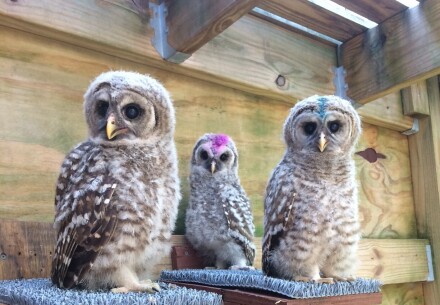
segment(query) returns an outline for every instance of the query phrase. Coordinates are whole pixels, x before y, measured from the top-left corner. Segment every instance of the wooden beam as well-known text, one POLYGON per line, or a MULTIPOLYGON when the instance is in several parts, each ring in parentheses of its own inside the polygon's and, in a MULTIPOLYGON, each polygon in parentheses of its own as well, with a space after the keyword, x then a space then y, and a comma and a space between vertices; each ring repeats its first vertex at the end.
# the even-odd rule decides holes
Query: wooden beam
POLYGON ((440 17, 440 1, 423 1, 416 7, 407 10, 385 21, 378 26, 342 44, 341 49, 341 62, 347 72, 346 79, 348 86, 348 96, 362 104, 376 99, 389 93, 394 92, 408 86, 412 83, 431 77, 440 73, 440 58, 439 54, 440 44, 440 17))
POLYGON ((307 0, 298 0, 294 1, 288 0, 267 0, 260 3, 259 7, 269 12, 299 24, 313 30, 342 42, 347 40, 355 35, 363 32, 366 28, 358 24, 329 11, 307 0))
POLYGON ((137 12, 130 6, 130 1, 123 0, 103 1, 93 1, 83 0, 71 1, 67 4, 62 0, 43 0, 39 1, 0 1, 0 24, 96 51, 123 58, 135 62, 209 81, 247 92, 293 103, 297 100, 317 93, 330 94, 334 92, 332 68, 336 63, 335 48, 321 44, 297 34, 274 27, 263 20, 250 16, 244 16, 226 30, 200 49, 181 65, 176 65, 163 60, 149 41, 153 36, 153 30, 137 16, 137 12), (283 86, 277 86, 275 81, 279 75, 285 76, 287 83, 283 86))
POLYGON ((401 92, 403 108, 403 112, 405 115, 417 118, 421 118, 425 117, 429 115, 429 106, 427 94, 426 81, 425 80, 413 84, 409 87, 402 89, 401 92))
POLYGON ((439 81, 438 77, 434 77, 427 80, 427 97, 430 108, 430 116, 419 121, 420 128, 419 132, 413 135, 409 136, 409 144, 416 214, 418 233, 420 237, 428 238, 431 242, 434 266, 434 275, 435 281, 423 284, 425 305, 437 305, 440 298, 440 223, 437 216, 440 215, 440 96, 439 81))
MULTIPOLYGON (((52 224, 35 222, 22 222, 7 220, 0 220, 0 232, 8 232, 0 235, 0 254, 3 258, 0 262, 0 280, 5 279, 42 277, 49 276, 51 261, 55 239, 55 233, 52 228, 52 224)), ((384 284, 414 282, 427 280, 428 268, 425 246, 428 241, 420 239, 365 239, 360 242, 358 255, 361 262, 358 275, 362 277, 380 279, 384 284)), ((167 256, 156 266, 152 276, 157 279, 161 270, 172 269, 172 263, 171 256, 167 256)), ((255 261, 255 267, 261 269, 261 238, 256 238, 257 255, 255 261)), ((171 242, 176 246, 189 246, 183 235, 174 235, 171 242)))
POLYGON ((400 12, 406 9, 407 7, 397 1, 393 0, 355 0, 357 1, 349 0, 332 0, 335 2, 354 12, 355 12, 377 23, 380 23, 400 12))
POLYGON ((371 102, 363 105, 357 109, 357 111, 361 117, 363 122, 401 132, 412 128, 413 120, 411 117, 404 115, 401 99, 399 92, 395 92, 371 102))
MULTIPOLYGON (((66 43, 70 48, 81 47, 128 60, 132 62, 173 72, 212 82, 293 105, 298 100, 314 94, 334 94, 332 67, 336 65, 335 49, 292 32, 281 29, 255 17, 245 16, 200 49, 180 66, 163 61, 149 41, 153 34, 147 23, 143 22, 136 7, 132 7, 130 1, 121 0, 107 1, 94 1, 80 0, 67 2, 60 0, 43 0, 39 1, 0 1, 0 24, 5 26, 2 32, 6 32, 10 27, 66 43), (285 84, 281 86, 276 84, 276 80, 281 74, 285 79, 285 84)), ((359 110, 365 121, 399 131, 410 129, 412 125, 412 120, 404 117, 399 109, 399 102, 391 106, 389 100, 385 102, 379 101, 368 109, 359 110), (387 119, 383 119, 384 107, 387 119)), ((0 35, 0 44, 8 46, 9 36, 0 35)))
POLYGON ((193 53, 223 31, 256 6, 261 0, 206 0, 202 1, 198 0, 165 0, 168 12, 167 17, 168 43, 176 50, 183 53, 189 54, 193 53))

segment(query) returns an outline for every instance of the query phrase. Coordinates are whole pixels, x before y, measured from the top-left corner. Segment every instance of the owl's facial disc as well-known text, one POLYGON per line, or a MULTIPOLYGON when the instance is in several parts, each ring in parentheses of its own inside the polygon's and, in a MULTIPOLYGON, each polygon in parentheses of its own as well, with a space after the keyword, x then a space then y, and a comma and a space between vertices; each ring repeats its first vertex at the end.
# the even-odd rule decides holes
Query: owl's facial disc
POLYGON ((202 145, 201 145, 197 152, 197 157, 199 165, 200 164, 208 171, 213 175, 216 173, 221 171, 229 167, 233 162, 233 153, 227 146, 215 149, 212 149, 212 143, 208 142, 202 145))
POLYGON ((114 115, 115 114, 110 114, 107 120, 106 130, 107 138, 110 140, 114 139, 117 135, 123 134, 128 132, 130 130, 126 127, 118 127, 116 123, 116 119, 114 115))

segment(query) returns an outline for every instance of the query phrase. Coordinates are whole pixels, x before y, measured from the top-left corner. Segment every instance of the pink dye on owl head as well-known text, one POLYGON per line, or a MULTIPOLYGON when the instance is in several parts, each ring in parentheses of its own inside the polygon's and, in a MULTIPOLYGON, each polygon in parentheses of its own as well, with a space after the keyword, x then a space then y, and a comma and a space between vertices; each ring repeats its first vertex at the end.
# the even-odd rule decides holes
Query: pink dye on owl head
POLYGON ((229 137, 227 135, 223 134, 213 134, 211 140, 211 148, 213 153, 216 154, 221 150, 221 148, 227 145, 229 141, 229 137))

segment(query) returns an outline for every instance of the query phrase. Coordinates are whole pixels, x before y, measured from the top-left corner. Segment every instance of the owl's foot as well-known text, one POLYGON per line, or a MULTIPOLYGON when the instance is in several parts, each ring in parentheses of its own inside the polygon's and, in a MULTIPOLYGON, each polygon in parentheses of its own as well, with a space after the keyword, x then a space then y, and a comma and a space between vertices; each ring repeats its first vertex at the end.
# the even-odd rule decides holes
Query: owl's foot
POLYGON ((140 281, 139 284, 126 287, 125 286, 121 287, 117 287, 112 289, 111 292, 116 293, 140 292, 154 293, 160 291, 160 287, 158 283, 152 282, 152 281, 148 279, 146 280, 140 281))
POLYGON ((243 266, 237 265, 233 265, 228 268, 231 270, 239 270, 248 271, 255 270, 255 267, 251 266, 243 266))
POLYGON ((296 281, 304 282, 321 283, 333 284, 334 282, 333 278, 327 278, 315 277, 317 278, 311 277, 299 276, 295 276, 294 279, 296 281))
POLYGON ((336 282, 340 282, 355 281, 357 277, 350 275, 345 277, 339 276, 333 276, 333 277, 335 281, 336 282))

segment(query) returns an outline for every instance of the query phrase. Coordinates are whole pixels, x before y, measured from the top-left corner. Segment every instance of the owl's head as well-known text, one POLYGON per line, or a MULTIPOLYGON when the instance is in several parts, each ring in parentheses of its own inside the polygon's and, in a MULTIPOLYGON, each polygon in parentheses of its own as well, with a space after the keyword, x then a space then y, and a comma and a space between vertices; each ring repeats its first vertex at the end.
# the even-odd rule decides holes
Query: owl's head
POLYGON ((191 166, 191 171, 197 171, 202 174, 215 176, 232 174, 237 175, 238 167, 238 155, 236 147, 234 143, 230 137, 224 134, 205 134, 197 141, 192 153, 191 166))
POLYGON ((299 102, 292 108, 289 116, 284 125, 284 138, 288 146, 293 152, 315 153, 343 155, 351 152, 361 132, 361 121, 359 116, 349 101, 343 99, 336 96, 312 96, 299 102))
POLYGON ((117 71, 111 71, 99 75, 90 85, 84 96, 84 109, 89 131, 89 135, 94 141, 119 144, 136 141, 155 143, 161 139, 168 139, 173 136, 175 121, 173 106, 168 92, 158 81, 149 76, 133 72, 117 71))

